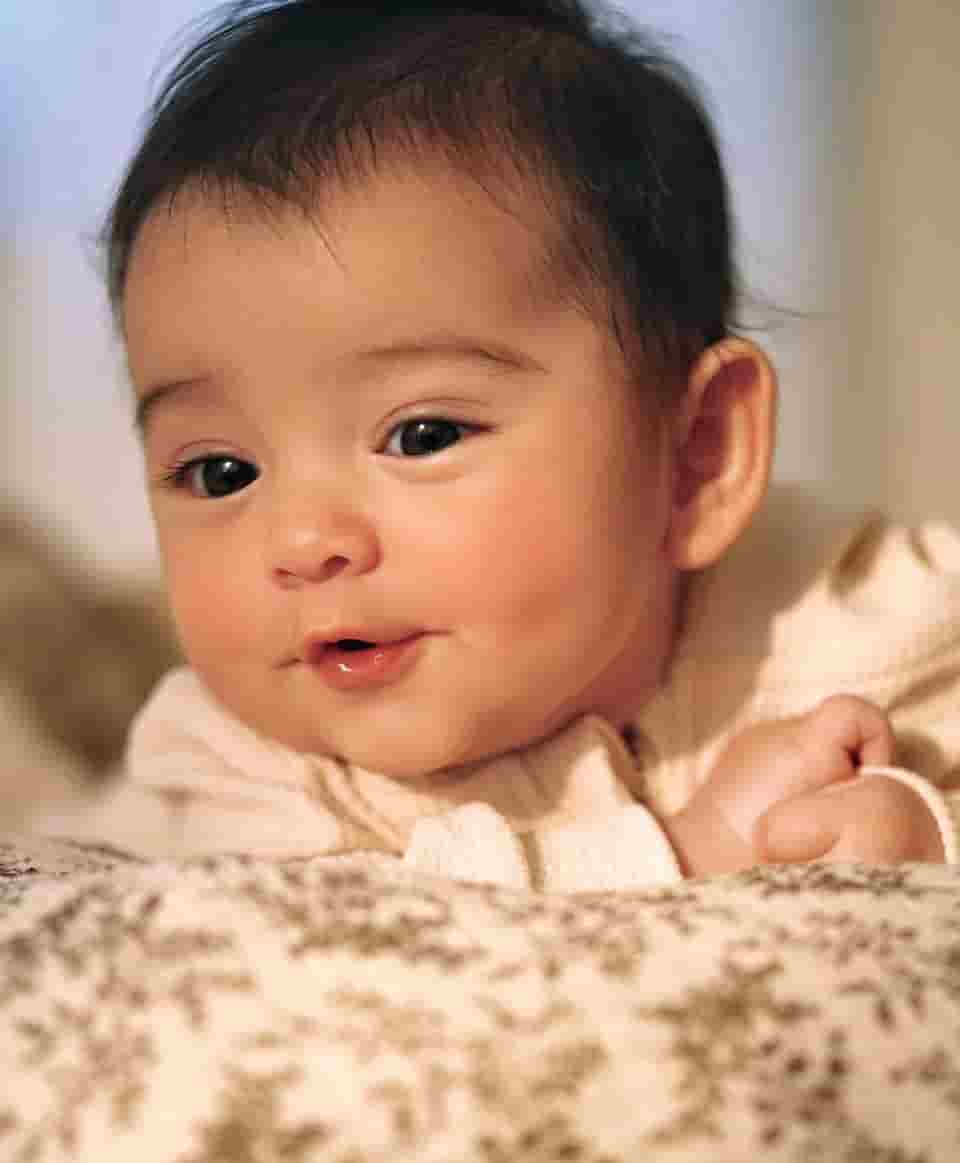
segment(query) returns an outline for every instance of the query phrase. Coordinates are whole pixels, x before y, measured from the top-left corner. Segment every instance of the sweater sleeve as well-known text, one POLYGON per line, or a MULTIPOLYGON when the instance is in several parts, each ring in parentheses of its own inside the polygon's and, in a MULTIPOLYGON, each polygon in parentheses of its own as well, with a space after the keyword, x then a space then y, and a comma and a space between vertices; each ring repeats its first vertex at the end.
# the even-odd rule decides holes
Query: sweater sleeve
POLYGON ((897 741, 895 765, 881 772, 910 786, 924 801, 938 823, 948 863, 957 863, 960 817, 960 533, 947 523, 931 521, 908 527, 879 517, 861 527, 841 548, 805 600, 817 618, 798 618, 791 629, 809 643, 805 653, 795 637, 793 654, 807 663, 815 660, 835 689, 861 694, 889 713, 897 741))
POLYGON ((960 532, 947 523, 934 520, 907 526, 875 513, 830 520, 789 491, 773 498, 765 519, 698 587, 677 672, 683 678, 689 712, 690 738, 681 740, 694 771, 687 784, 703 780, 730 734, 751 723, 804 713, 828 696, 845 692, 867 699, 889 715, 896 738, 895 767, 923 783, 913 783, 956 846, 960 821, 960 532))

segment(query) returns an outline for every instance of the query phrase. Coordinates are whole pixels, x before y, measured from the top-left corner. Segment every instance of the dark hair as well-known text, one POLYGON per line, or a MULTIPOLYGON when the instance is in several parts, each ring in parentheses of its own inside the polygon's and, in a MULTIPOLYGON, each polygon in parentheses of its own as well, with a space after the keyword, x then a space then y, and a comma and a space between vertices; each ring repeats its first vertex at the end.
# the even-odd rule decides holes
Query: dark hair
POLYGON ((267 207, 296 205, 308 213, 324 182, 370 174, 381 155, 437 153, 481 179, 514 175, 537 182, 558 231, 554 264, 578 290, 602 291, 605 314, 625 352, 632 337, 658 366, 683 365, 728 332, 735 284, 726 182, 710 120, 687 72, 613 12, 590 11, 580 0, 521 0, 327 3, 322 0, 242 0, 217 9, 201 37, 174 67, 150 109, 147 129, 109 213, 104 231, 111 302, 119 313, 132 249, 147 215, 162 199, 172 201, 188 184, 230 200, 240 192, 267 207))

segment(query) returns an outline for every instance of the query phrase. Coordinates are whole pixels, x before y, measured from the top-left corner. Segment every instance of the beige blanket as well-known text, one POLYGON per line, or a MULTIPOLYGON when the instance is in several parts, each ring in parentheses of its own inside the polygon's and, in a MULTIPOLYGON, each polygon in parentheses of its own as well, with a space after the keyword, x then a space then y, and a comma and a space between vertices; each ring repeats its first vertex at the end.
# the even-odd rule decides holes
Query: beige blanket
POLYGON ((229 858, 182 864, 132 863, 102 850, 9 838, 0 845, 0 1159, 5 1163, 459 1163, 630 1163, 634 1161, 896 1163, 957 1163, 960 1151, 960 878, 951 868, 794 867, 632 893, 550 896, 435 879, 385 856, 350 856, 280 864, 229 858))

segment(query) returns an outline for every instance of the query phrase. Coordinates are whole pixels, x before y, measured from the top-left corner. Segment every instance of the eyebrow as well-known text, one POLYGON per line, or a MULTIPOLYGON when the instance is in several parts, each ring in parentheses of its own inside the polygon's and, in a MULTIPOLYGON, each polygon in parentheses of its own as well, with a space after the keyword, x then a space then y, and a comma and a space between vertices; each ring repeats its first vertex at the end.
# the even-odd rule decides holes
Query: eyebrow
POLYGON ((450 357, 492 363, 512 370, 547 372, 546 367, 530 356, 500 343, 444 332, 407 341, 402 340, 394 343, 359 350, 353 354, 357 359, 398 362, 427 358, 450 357))
POLYGON ((145 435, 151 416, 159 405, 200 386, 203 381, 199 379, 190 379, 161 384, 149 389, 140 396, 137 401, 134 414, 134 429, 141 437, 145 435))
MULTIPOLYGON (((400 363, 442 358, 451 358, 494 365, 506 370, 547 373, 548 368, 532 357, 502 344, 450 333, 439 334, 362 349, 349 353, 349 358, 364 362, 385 362, 400 363)), ((146 432, 152 415, 159 406, 200 386, 204 381, 199 378, 160 384, 145 391, 137 401, 134 417, 134 428, 142 437, 146 432)))

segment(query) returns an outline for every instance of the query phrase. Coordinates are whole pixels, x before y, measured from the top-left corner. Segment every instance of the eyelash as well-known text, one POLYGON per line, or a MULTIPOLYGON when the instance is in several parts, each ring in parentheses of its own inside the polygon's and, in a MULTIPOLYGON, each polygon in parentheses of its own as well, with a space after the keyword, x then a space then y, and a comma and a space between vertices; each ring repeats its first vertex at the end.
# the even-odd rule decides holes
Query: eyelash
POLYGON ((198 467, 208 462, 223 459, 229 459, 224 455, 210 455, 181 460, 170 465, 160 478, 162 484, 167 485, 175 489, 184 489, 188 487, 190 473, 198 467))
MULTIPOLYGON (((218 461, 232 460, 242 464, 251 464, 243 459, 224 454, 212 455, 189 458, 173 464, 161 477, 161 484, 175 491, 181 491, 191 493, 190 480, 191 474, 197 469, 206 464, 218 461)), ((197 499, 210 500, 225 499, 222 497, 195 494, 197 499)), ((242 489, 235 491, 241 491, 249 485, 244 485, 242 489)), ((258 477, 260 470, 256 470, 258 477)), ((223 494, 227 496, 234 494, 223 494)))
MULTIPOLYGON (((189 458, 173 463, 161 477, 161 484, 178 491, 188 491, 190 486, 190 475, 202 465, 220 460, 237 460, 243 462, 243 458, 234 457, 224 453, 189 458)), ((395 435, 411 425, 430 423, 447 423, 461 431, 461 437, 456 443, 485 430, 479 425, 459 421, 443 416, 425 416, 410 418, 395 425, 388 434, 384 447, 389 447, 395 435)), ((409 460, 430 459, 434 454, 427 454, 423 456, 401 456, 396 458, 409 460)), ((223 499, 207 497, 202 499, 223 499)))
MULTIPOLYGON (((396 434, 402 433, 405 428, 419 424, 447 424, 460 430, 460 439, 455 443, 460 443, 464 438, 474 435, 483 430, 480 426, 441 415, 425 415, 411 417, 397 424, 389 431, 384 447, 388 448, 396 434)), ((399 459, 430 459, 430 453, 426 456, 419 457, 407 456, 399 459)))

